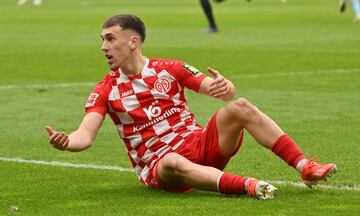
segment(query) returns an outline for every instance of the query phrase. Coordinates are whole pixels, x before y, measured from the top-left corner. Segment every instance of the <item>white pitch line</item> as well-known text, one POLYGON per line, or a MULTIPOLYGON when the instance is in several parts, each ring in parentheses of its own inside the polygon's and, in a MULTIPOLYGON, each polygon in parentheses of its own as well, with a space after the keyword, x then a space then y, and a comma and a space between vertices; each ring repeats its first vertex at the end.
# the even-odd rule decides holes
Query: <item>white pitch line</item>
MULTIPOLYGON (((319 184, 315 186, 318 188, 328 189, 339 190, 357 191, 360 191, 360 186, 356 185, 352 186, 348 186, 330 185, 323 185, 319 184)), ((285 181, 279 181, 269 180, 268 182, 275 185, 288 185, 296 187, 300 187, 307 188, 307 187, 303 182, 285 181)))
POLYGON ((89 82, 84 82, 80 83, 64 83, 46 84, 38 84, 20 85, 0 85, 0 90, 4 90, 21 89, 35 89, 40 88, 38 89, 45 88, 65 88, 69 87, 88 86, 95 86, 96 84, 97 83, 89 82))
MULTIPOLYGON (((124 172, 134 172, 134 170, 130 168, 125 168, 117 166, 96 165, 88 164, 77 164, 65 162, 51 161, 30 160, 18 158, 12 158, 0 157, 0 161, 10 162, 23 163, 36 164, 54 166, 64 167, 83 168, 89 169, 108 170, 124 172)), ((355 191, 360 191, 360 186, 356 185, 352 186, 327 185, 318 185, 315 187, 326 189, 338 190, 355 191)), ((268 182, 275 185, 286 185, 303 188, 307 186, 305 184, 301 182, 287 181, 281 181, 269 180, 268 182)))
POLYGON ((280 72, 268 74, 243 74, 245 75, 237 74, 230 77, 237 78, 253 78, 272 77, 292 76, 312 75, 319 74, 339 74, 352 73, 356 73, 360 72, 360 68, 355 68, 353 69, 339 69, 327 70, 309 71, 289 72, 280 72))
MULTIPOLYGON (((360 68, 355 68, 353 69, 342 69, 324 70, 314 71, 292 72, 280 72, 268 74, 238 74, 230 76, 228 77, 237 78, 254 78, 271 77, 294 76, 311 75, 318 74, 337 74, 352 73, 356 73, 360 72, 360 68)), ((32 89, 53 88, 65 88, 69 87, 88 86, 95 86, 96 84, 97 83, 89 82, 81 82, 79 83, 65 83, 45 84, 41 84, 9 85, 0 85, 0 90, 24 89, 32 89)))
POLYGON ((46 165, 55 166, 66 167, 83 168, 92 169, 107 170, 111 170, 125 172, 134 172, 134 170, 130 168, 125 168, 117 166, 96 165, 88 164, 77 164, 65 162, 51 161, 30 160, 29 160, 18 158, 10 158, 0 157, 0 161, 12 162, 23 163, 35 164, 46 165))

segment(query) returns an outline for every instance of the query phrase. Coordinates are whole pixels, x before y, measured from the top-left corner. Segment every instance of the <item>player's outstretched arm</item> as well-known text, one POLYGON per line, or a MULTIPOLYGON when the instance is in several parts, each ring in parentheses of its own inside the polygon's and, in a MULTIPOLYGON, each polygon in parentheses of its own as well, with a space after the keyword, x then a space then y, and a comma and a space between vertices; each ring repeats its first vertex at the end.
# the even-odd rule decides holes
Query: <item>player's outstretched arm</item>
POLYGON ((95 112, 91 112, 86 114, 77 130, 68 135, 66 133, 57 131, 53 129, 53 128, 49 126, 45 126, 50 138, 50 143, 53 147, 63 151, 66 150, 75 152, 84 150, 89 147, 95 138, 102 124, 103 120, 103 116, 95 112))
POLYGON ((208 67, 208 71, 212 74, 213 78, 209 77, 206 77, 202 82, 200 86, 200 93, 216 98, 226 101, 231 100, 235 95, 235 88, 232 82, 223 77, 218 71, 210 67, 208 67))

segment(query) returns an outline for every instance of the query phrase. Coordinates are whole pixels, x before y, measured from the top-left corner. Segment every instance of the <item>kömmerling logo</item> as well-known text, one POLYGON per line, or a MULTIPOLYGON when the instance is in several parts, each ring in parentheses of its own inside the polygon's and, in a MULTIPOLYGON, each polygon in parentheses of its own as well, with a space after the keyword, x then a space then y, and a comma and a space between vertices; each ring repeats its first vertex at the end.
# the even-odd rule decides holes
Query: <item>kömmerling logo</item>
POLYGON ((173 108, 166 110, 163 114, 148 122, 140 125, 136 126, 133 127, 133 132, 137 132, 143 129, 159 122, 167 118, 176 113, 180 113, 181 109, 179 108, 173 107, 173 108))

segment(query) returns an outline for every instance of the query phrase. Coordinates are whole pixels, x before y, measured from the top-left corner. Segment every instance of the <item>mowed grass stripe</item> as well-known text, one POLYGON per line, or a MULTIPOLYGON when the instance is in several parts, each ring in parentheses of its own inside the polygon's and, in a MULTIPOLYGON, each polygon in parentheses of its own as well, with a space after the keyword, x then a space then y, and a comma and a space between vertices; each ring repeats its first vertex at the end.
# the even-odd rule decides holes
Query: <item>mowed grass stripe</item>
MULTIPOLYGON (((63 167, 80 168, 90 169, 107 170, 117 171, 124 172, 134 172, 134 170, 130 168, 126 168, 118 166, 101 165, 87 164, 78 164, 66 162, 52 161, 30 160, 19 158, 12 158, 0 157, 0 161, 10 162, 23 163, 42 165, 57 166, 63 167)), ((360 186, 356 185, 351 186, 329 185, 317 185, 316 187, 324 189, 336 190, 359 191, 360 191, 360 186)), ((270 180, 266 180, 269 182, 275 185, 285 185, 297 187, 306 187, 305 183, 300 182, 288 181, 270 180)))
MULTIPOLYGON (((114 165, 126 168, 131 167, 124 145, 118 137, 116 128, 108 117, 91 148, 81 153, 60 152, 48 145, 48 138, 43 126, 48 124, 59 130, 70 132, 76 129, 84 114, 83 107, 89 93, 97 81, 101 80, 108 68, 101 51, 101 25, 108 16, 117 13, 135 13, 144 20, 149 30, 143 52, 148 56, 183 60, 206 72, 206 66, 212 66, 232 81, 237 88, 237 96, 242 96, 255 104, 278 123, 297 142, 307 156, 320 155, 322 163, 337 163, 340 171, 326 185, 359 186, 360 164, 358 157, 359 148, 360 106, 359 94, 360 72, 337 72, 313 74, 314 71, 360 68, 358 57, 360 53, 360 27, 351 22, 354 14, 350 11, 344 14, 337 13, 337 5, 324 1, 296 0, 283 5, 278 1, 259 0, 249 3, 245 1, 226 1, 220 4, 213 4, 214 13, 220 29, 220 34, 205 35, 198 32, 208 24, 197 0, 136 0, 128 1, 106 0, 89 0, 86 8, 76 1, 46 1, 39 7, 34 7, 31 2, 19 8, 14 0, 2 0, 0 4, 4 11, 0 19, 2 24, 0 64, 0 86, 11 85, 19 86, 0 90, 1 111, 0 156, 48 161, 61 161, 79 164, 114 165), (90 86, 56 87, 61 83, 71 84, 91 82, 90 86), (35 85, 46 84, 50 87, 36 87, 25 88, 19 85, 35 85)), ((174 194, 159 190, 150 190, 138 181, 135 173, 107 170, 64 167, 0 161, 1 179, 0 194, 0 215, 153 215, 354 215, 360 215, 359 191, 299 187, 277 184, 279 190, 274 199, 267 202, 261 202, 245 196, 225 196, 221 194, 197 190, 189 194, 174 194), (9 211, 10 206, 18 206, 19 212, 9 211)), ((234 157, 225 170, 231 173, 263 179, 300 182, 299 175, 269 151, 261 147, 247 134, 239 154, 234 157)), ((187 91, 187 100, 199 123, 204 125, 213 114, 226 103, 187 91)))
MULTIPOLYGON (((267 74, 252 74, 234 75, 230 75, 230 77, 235 78, 262 78, 271 77, 294 76, 302 76, 306 75, 325 74, 341 74, 356 73, 360 73, 360 68, 353 68, 351 69, 332 69, 328 70, 308 71, 301 71, 295 72, 297 71, 289 72, 279 72, 267 74)), ((7 90, 24 88, 28 89, 45 88, 64 88, 84 86, 93 86, 97 83, 93 82, 80 82, 76 83, 65 83, 43 84, 37 84, 15 85, 0 85, 0 90, 7 90)))

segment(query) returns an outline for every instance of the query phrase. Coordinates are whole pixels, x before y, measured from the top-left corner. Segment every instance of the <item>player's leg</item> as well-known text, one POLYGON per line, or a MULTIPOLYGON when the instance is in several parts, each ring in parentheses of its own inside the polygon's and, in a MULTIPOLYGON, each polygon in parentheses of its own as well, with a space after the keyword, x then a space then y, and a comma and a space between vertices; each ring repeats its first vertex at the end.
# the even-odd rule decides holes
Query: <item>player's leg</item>
POLYGON ((233 151, 236 147, 240 131, 244 128, 256 139, 258 143, 262 144, 265 148, 271 149, 273 144, 280 136, 284 134, 280 127, 271 119, 263 113, 260 110, 245 99, 240 98, 230 103, 225 107, 219 110, 216 121, 219 137, 219 144, 221 148, 224 152, 229 153, 233 151))
POLYGON ((201 5, 204 12, 206 16, 209 23, 209 29, 207 29, 207 32, 217 32, 218 30, 215 21, 214 16, 213 18, 212 8, 210 4, 209 0, 200 0, 201 5))
POLYGON ((269 183, 251 178, 242 177, 223 172, 213 167, 200 165, 192 162, 177 153, 169 153, 160 160, 156 170, 161 180, 167 184, 182 187, 187 186, 209 191, 217 191, 226 194, 248 194, 259 199, 272 199, 276 188, 269 184, 269 183))
POLYGON ((242 98, 239 98, 222 109, 217 113, 216 120, 219 144, 220 148, 226 153, 230 153, 236 149, 238 139, 240 131, 244 128, 253 136, 256 141, 272 151, 285 162, 302 173, 302 178, 306 184, 311 185, 316 184, 317 181, 325 179, 334 172, 336 172, 336 164, 321 164, 305 159, 304 155, 295 142, 287 135, 280 128, 275 122, 247 100, 242 98))
POLYGON ((353 9, 355 14, 355 18, 354 21, 356 22, 360 22, 360 9, 359 0, 350 0, 353 9))
POLYGON ((346 0, 339 0, 339 4, 340 12, 344 13, 346 10, 346 0))
POLYGON ((176 153, 169 153, 160 160, 158 167, 158 172, 159 176, 162 180, 168 184, 182 186, 189 186, 204 190, 213 191, 217 191, 217 187, 216 183, 222 171, 212 167, 198 165, 190 161, 184 157, 176 153))

